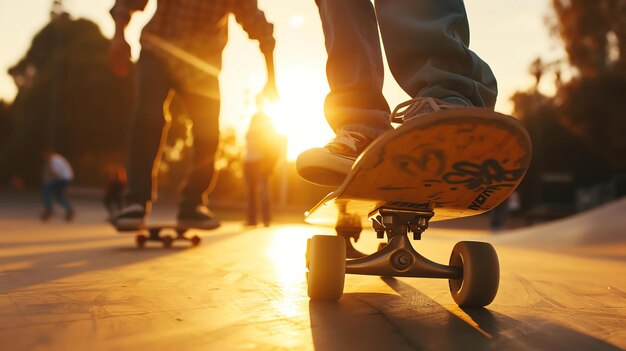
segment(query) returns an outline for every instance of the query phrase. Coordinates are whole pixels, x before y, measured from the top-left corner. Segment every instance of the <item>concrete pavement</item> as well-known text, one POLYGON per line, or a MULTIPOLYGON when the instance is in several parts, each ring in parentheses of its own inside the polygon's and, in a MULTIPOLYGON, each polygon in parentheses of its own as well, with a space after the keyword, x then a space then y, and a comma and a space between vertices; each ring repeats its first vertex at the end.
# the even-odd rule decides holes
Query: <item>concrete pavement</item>
MULTIPOLYGON (((512 239, 493 238, 485 230, 429 229, 422 241, 413 243, 421 254, 445 264, 454 243, 461 240, 482 239, 494 242, 501 261, 500 291, 494 302, 486 309, 462 310, 453 303, 445 280, 347 276, 344 296, 338 303, 315 303, 307 300, 304 260, 306 239, 315 234, 333 234, 332 230, 295 223, 282 223, 269 228, 246 228, 236 221, 229 221, 216 232, 197 232, 204 238, 201 246, 193 248, 186 242, 177 242, 171 250, 152 242, 144 249, 135 249, 132 235, 119 235, 103 221, 104 213, 98 204, 84 200, 77 221, 69 225, 58 220, 46 225, 32 219, 37 204, 3 199, 0 203, 0 350, 237 350, 241 349, 392 350, 611 350, 626 349, 626 248, 624 239, 610 242, 611 255, 604 255, 605 250, 576 250, 570 245, 567 251, 528 246, 512 239)), ((373 251, 378 243, 373 232, 365 232, 357 245, 363 251, 373 251)))

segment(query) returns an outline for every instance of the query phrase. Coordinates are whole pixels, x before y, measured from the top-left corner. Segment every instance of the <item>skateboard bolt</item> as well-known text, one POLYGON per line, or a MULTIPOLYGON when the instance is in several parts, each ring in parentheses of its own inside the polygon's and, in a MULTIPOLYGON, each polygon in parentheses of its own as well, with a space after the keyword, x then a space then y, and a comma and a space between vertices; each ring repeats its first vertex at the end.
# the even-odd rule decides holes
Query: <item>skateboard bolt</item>
POLYGON ((413 261, 413 259, 411 255, 407 252, 403 250, 396 252, 392 257, 391 261, 394 268, 398 270, 403 271, 409 267, 413 261))
POLYGON ((405 265, 409 264, 410 260, 410 259, 406 254, 405 256, 404 254, 399 256, 399 260, 398 260, 400 264, 405 265))

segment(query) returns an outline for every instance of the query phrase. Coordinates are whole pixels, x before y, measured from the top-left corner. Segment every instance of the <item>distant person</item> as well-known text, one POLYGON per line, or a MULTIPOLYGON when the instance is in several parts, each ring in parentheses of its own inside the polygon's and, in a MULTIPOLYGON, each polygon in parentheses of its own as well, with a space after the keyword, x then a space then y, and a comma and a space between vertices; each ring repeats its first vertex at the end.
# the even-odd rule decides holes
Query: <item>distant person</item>
POLYGON ((509 218, 512 213, 516 213, 521 208, 519 193, 515 191, 504 201, 491 211, 490 229, 494 232, 502 230, 505 226, 506 222, 509 218))
POLYGON ((496 80, 489 66, 482 59, 469 49, 469 26, 463 0, 375 0, 375 9, 371 0, 317 0, 328 54, 327 74, 330 90, 325 102, 325 115, 331 127, 336 133, 336 138, 323 147, 308 150, 301 154, 297 161, 297 170, 300 176, 311 182, 323 185, 336 186, 342 183, 358 156, 379 136, 393 128, 390 121, 390 108, 382 92, 384 70, 380 38, 384 46, 390 70, 401 87, 413 99, 404 104, 406 113, 402 120, 442 110, 463 107, 494 107, 497 93, 496 80))
POLYGON ((113 219, 122 208, 123 206, 123 195, 126 188, 127 181, 126 172, 123 167, 115 167, 106 174, 105 192, 104 197, 104 203, 109 215, 109 219, 113 219))
POLYGON ((269 179, 279 159, 281 152, 282 137, 276 132, 268 115, 259 110, 252 118, 246 136, 246 150, 244 158, 244 170, 247 193, 247 216, 246 225, 251 226, 257 226, 257 222, 258 206, 260 206, 260 212, 263 223, 267 228, 271 223, 271 214, 269 194, 269 179))
POLYGON ((41 216, 42 221, 48 221, 53 213, 53 202, 54 200, 65 209, 65 221, 72 221, 74 217, 74 210, 66 196, 66 190, 68 186, 74 178, 73 170, 69 162, 61 155, 51 150, 45 150, 43 153, 44 163, 42 197, 44 207, 44 211, 41 216))
MULTIPOLYGON (((257 8, 257 0, 158 0, 156 12, 141 34, 142 51, 137 66, 137 100, 132 130, 128 171, 128 188, 124 207, 112 222, 117 228, 130 230, 139 228, 144 225, 152 202, 155 198, 156 178, 166 126, 163 111, 167 109, 174 93, 182 101, 193 124, 192 130, 194 145, 192 168, 182 188, 177 218, 179 226, 202 229, 212 229, 219 226, 220 222, 207 206, 207 194, 214 177, 214 161, 219 139, 219 122, 220 98, 218 76, 220 72, 222 52, 226 44, 229 18, 231 12, 251 38, 258 40, 265 59, 268 79, 262 93, 270 99, 276 96, 273 56, 275 41, 273 37, 273 25, 267 21, 263 12, 257 8)), ((117 28, 110 49, 110 66, 114 73, 121 76, 127 75, 130 67, 130 48, 124 36, 124 31, 134 12, 144 10, 148 0, 117 0, 111 12, 117 28)))

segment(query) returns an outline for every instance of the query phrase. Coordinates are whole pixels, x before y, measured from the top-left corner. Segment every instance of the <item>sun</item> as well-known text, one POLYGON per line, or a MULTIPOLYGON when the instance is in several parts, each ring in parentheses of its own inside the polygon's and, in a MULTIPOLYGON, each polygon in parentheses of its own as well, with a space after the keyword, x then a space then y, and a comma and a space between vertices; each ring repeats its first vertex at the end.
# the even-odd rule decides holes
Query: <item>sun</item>
POLYGON ((274 126, 279 133, 287 137, 288 141, 287 154, 287 160, 294 161, 300 153, 309 148, 324 146, 334 135, 324 118, 323 109, 323 104, 328 88, 325 77, 316 75, 302 66, 301 68, 291 69, 277 79, 277 84, 280 96, 279 100, 266 104, 263 111, 271 117, 274 126))

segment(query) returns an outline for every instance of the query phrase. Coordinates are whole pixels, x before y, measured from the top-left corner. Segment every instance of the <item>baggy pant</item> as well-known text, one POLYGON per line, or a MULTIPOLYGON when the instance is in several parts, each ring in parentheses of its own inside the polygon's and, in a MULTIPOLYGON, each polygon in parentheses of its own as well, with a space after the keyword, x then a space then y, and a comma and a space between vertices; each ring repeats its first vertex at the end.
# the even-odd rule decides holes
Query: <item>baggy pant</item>
MULTIPOLYGON (((128 169, 128 192, 125 199, 130 203, 149 203, 155 196, 156 182, 162 150, 167 134, 167 126, 164 114, 164 103, 172 91, 183 103, 186 111, 193 123, 192 132, 194 143, 191 170, 181 190, 182 199, 181 207, 190 208, 207 203, 206 194, 211 186, 214 175, 214 162, 219 140, 219 122, 220 100, 178 89, 167 69, 166 64, 149 50, 143 50, 137 65, 138 73, 137 79, 136 108, 131 133, 128 169)), ((218 78, 214 77, 213 96, 219 96, 219 85, 218 78)))
POLYGON ((331 91, 325 100, 325 113, 330 126, 334 129, 353 125, 364 126, 368 129, 378 130, 391 128, 388 119, 390 112, 388 104, 382 94, 383 76, 383 64, 379 36, 379 28, 391 72, 403 90, 413 97, 432 97, 448 101, 480 107, 494 107, 497 94, 497 83, 489 66, 469 49, 469 27, 463 0, 375 0, 375 9, 370 0, 316 0, 320 13, 328 55, 327 74, 331 91))

